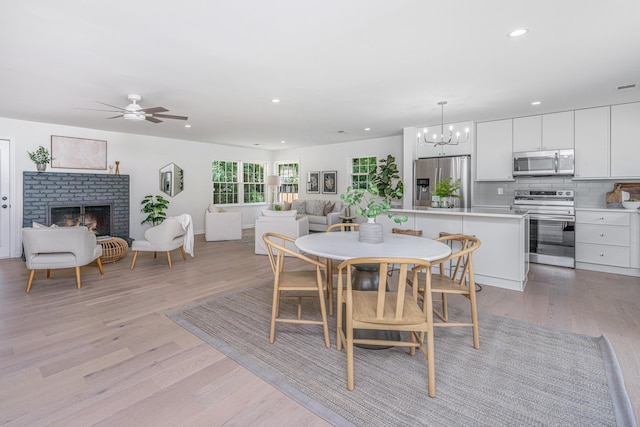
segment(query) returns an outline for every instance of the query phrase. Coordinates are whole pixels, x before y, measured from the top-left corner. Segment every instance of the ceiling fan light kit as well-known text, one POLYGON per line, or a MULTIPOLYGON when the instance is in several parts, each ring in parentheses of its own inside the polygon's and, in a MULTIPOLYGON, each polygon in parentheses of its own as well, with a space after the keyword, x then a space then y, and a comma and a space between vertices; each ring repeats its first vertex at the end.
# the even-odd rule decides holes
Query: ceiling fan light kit
POLYGON ((130 121, 148 121, 154 123, 161 123, 164 122, 158 118, 181 120, 188 120, 188 117, 184 116, 171 115, 162 113, 170 111, 163 107, 159 107, 143 108, 137 103, 142 100, 142 96, 137 94, 128 94, 127 98, 130 104, 123 108, 100 102, 99 103, 115 109, 116 110, 97 110, 119 113, 118 115, 107 118, 110 119, 123 118, 130 121))

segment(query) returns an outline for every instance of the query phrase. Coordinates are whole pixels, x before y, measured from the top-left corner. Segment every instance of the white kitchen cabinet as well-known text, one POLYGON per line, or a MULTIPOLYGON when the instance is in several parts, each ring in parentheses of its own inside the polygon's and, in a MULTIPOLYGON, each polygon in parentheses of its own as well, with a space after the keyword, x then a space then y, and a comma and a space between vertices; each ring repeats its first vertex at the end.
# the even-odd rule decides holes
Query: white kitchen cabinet
POLYGON ((640 102, 635 103, 616 105, 611 106, 611 177, 616 178, 635 178, 640 177, 640 102))
POLYGON ((608 178, 610 175, 610 127, 611 108, 608 106, 595 108, 575 110, 575 178, 585 179, 592 178, 608 178))
POLYGON ((566 111, 562 112, 542 115, 542 150, 553 149, 569 149, 574 148, 574 111, 566 111))
MULTIPOLYGON (((418 146, 418 157, 434 157, 447 156, 468 155, 472 155, 473 127, 473 122, 459 122, 444 125, 445 140, 448 138, 449 130, 449 126, 453 126, 453 133, 452 140, 457 141, 456 133, 460 131, 460 140, 464 140, 466 136, 465 129, 469 129, 469 136, 467 141, 456 144, 451 144, 439 145, 429 144, 424 142, 424 128, 420 130, 421 134, 420 144, 418 146)), ((433 133, 437 134, 436 140, 440 139, 441 125, 435 125, 426 128, 428 132, 430 140, 434 140, 433 133)))
POLYGON ((513 152, 565 149, 570 149, 574 147, 574 111, 567 111, 556 113, 524 117, 513 119, 513 152))
POLYGON ((476 130, 476 148, 475 152, 476 166, 476 179, 479 181, 506 181, 513 180, 512 151, 513 123, 512 119, 494 121, 477 123, 476 130))
POLYGON ((638 276, 640 264, 639 214, 635 211, 596 209, 581 210, 576 211, 575 238, 575 247, 576 267, 586 269, 638 276))
POLYGON ((513 120, 513 152, 534 151, 540 150, 542 146, 542 119, 540 115, 515 118, 513 120))

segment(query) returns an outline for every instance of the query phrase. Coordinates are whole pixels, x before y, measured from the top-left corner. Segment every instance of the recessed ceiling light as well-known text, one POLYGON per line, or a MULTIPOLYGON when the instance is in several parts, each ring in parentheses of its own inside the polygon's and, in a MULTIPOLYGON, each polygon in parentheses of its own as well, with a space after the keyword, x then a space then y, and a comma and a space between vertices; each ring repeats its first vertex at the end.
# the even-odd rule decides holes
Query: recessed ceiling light
POLYGON ((192 126, 190 124, 186 124, 185 126, 186 128, 190 128, 192 126))
POLYGON ((541 104, 541 101, 535 101, 530 103, 532 104, 530 105, 536 106, 541 104))
POLYGON ((275 99, 272 99, 272 103, 279 103, 280 101, 281 100, 277 98, 273 98, 275 99))
POLYGON ((281 142, 281 144, 285 144, 286 142, 287 141, 283 140, 279 142, 281 142))
POLYGON ((508 37, 513 37, 511 38, 523 36, 529 32, 529 30, 525 28, 519 28, 512 31, 508 34, 508 37))
POLYGON ((365 131, 370 131, 370 128, 366 127, 368 128, 364 128, 365 131))

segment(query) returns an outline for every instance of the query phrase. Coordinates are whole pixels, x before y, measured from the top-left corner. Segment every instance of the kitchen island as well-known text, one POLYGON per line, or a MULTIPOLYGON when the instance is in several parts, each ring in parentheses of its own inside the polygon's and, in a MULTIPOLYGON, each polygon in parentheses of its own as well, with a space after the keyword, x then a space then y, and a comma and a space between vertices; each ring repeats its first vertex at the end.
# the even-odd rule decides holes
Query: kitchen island
POLYGON ((432 238, 438 237, 440 232, 469 234, 478 237, 483 245, 472 255, 476 282, 480 284, 521 291, 525 289, 529 267, 529 214, 515 213, 507 207, 477 206, 468 209, 415 207, 411 209, 392 209, 390 213, 408 216, 408 221, 400 225, 385 215, 379 215, 376 221, 383 224, 385 233, 391 233, 393 228, 421 230, 423 237, 432 238))

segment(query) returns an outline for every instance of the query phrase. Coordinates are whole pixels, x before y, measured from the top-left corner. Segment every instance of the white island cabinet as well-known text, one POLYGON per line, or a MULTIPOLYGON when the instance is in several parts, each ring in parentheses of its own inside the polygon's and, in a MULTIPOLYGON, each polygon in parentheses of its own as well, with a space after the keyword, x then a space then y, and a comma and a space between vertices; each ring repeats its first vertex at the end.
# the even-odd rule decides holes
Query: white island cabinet
POLYGON ((529 238, 529 219, 527 214, 514 214, 507 208, 485 208, 475 207, 470 209, 448 209, 426 208, 392 210, 392 213, 408 216, 409 220, 405 223, 398 225, 384 215, 380 215, 376 221, 384 225, 386 233, 391 233, 393 228, 421 230, 423 237, 430 238, 438 237, 440 232, 469 234, 478 237, 482 246, 473 254, 473 264, 476 283, 514 290, 523 291, 526 285, 529 262, 528 244, 529 238))

